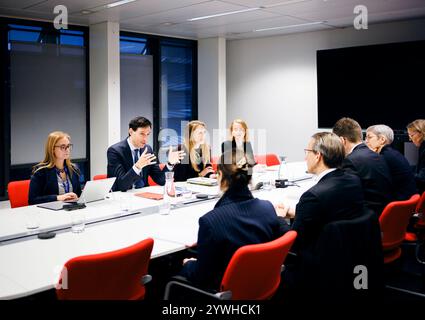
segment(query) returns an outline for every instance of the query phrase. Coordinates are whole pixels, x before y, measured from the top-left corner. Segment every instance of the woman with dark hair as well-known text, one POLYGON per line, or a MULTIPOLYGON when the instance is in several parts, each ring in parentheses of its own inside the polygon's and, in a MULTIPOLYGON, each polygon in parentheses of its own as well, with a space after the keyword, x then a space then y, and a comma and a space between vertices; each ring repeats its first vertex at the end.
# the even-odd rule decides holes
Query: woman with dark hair
POLYGON ((219 289, 220 282, 226 268, 232 256, 237 249, 245 245, 263 243, 274 240, 281 235, 281 220, 277 217, 275 209, 269 201, 255 199, 248 188, 251 177, 250 166, 244 157, 236 163, 228 159, 235 159, 235 150, 222 154, 218 166, 218 181, 223 195, 212 210, 199 219, 199 228, 197 246, 198 255, 197 259, 185 259, 182 275, 197 286, 209 289, 219 289))

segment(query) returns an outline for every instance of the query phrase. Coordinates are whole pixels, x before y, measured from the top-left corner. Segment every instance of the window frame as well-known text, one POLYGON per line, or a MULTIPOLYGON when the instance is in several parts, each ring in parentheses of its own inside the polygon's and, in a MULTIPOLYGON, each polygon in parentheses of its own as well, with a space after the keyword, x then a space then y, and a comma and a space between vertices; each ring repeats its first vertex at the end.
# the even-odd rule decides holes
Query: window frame
MULTIPOLYGON (((12 165, 10 152, 11 148, 11 126, 10 83, 10 56, 8 48, 8 38, 9 24, 24 25, 36 27, 41 27, 43 31, 48 37, 53 36, 55 37, 60 35, 60 30, 55 29, 53 23, 31 20, 4 17, 0 17, 0 59, 6 63, 0 65, 0 79, 4 85, 1 87, 0 102, 1 107, 0 116, 0 120, 3 128, 2 132, 3 140, 0 144, 0 152, 5 155, 0 160, 0 201, 4 200, 8 200, 7 189, 8 182, 14 180, 25 180, 30 178, 31 173, 34 163, 29 163, 16 165, 12 165)), ((73 159, 73 162, 79 165, 84 173, 84 178, 83 183, 90 179, 90 95, 89 62, 90 58, 89 37, 89 28, 85 26, 69 25, 67 30, 76 31, 82 31, 83 35, 86 52, 85 62, 86 76, 86 152, 86 157, 81 159, 73 159)))

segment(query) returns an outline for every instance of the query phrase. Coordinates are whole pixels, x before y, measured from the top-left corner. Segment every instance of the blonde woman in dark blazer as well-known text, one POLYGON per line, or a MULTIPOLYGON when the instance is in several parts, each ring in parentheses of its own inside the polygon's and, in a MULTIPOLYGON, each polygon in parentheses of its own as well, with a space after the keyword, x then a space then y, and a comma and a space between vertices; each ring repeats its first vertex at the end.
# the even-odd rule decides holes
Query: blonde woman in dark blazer
POLYGON ((56 131, 49 134, 45 146, 45 153, 44 160, 34 166, 33 172, 30 183, 29 200, 30 205, 60 200, 62 201, 78 199, 81 194, 81 186, 79 180, 79 171, 76 165, 71 162, 70 157, 72 147, 70 135, 61 131, 56 131))

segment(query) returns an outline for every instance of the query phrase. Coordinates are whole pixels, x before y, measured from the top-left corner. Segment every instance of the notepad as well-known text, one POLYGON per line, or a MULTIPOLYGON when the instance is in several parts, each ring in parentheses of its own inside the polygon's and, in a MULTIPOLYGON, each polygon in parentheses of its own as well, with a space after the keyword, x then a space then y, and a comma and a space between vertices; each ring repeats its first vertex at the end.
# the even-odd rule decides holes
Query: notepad
POLYGON ((163 195, 161 194, 149 192, 142 192, 138 193, 135 193, 135 195, 140 197, 155 200, 161 200, 163 199, 163 195))
POLYGON ((206 186, 217 186, 217 179, 202 177, 197 177, 193 178, 187 179, 187 183, 196 184, 206 186))

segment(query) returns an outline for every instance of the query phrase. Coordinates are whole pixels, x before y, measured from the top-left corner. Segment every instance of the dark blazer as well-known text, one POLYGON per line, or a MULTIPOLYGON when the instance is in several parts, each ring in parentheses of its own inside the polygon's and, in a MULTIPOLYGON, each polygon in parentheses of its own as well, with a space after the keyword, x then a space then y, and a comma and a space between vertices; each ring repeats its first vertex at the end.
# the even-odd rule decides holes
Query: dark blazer
POLYGON ((196 285, 208 289, 218 289, 225 270, 232 256, 237 249, 244 245, 262 243, 276 239, 281 235, 279 231, 280 223, 273 206, 269 201, 255 199, 246 186, 230 188, 217 203, 214 209, 203 216, 199 220, 199 228, 197 246, 198 256, 196 261, 190 261, 185 264, 181 274, 196 285))
POLYGON ((378 299, 380 293, 383 288, 383 255, 380 225, 376 214, 371 210, 366 208, 367 211, 359 217, 353 219, 336 221, 325 225, 316 245, 316 262, 309 271, 310 279, 307 280, 309 285, 314 284, 320 292, 325 292, 325 299, 328 301, 334 301, 338 300, 343 302, 354 297, 367 297, 372 298, 374 294, 378 299), (357 266, 363 266, 367 268, 368 290, 356 290, 353 284, 354 276, 354 271, 357 266))
POLYGON ((389 169, 383 157, 369 149, 364 143, 362 143, 354 148, 352 152, 343 160, 342 169, 348 173, 355 174, 361 179, 366 205, 376 213, 380 215, 385 206, 390 202, 393 197, 392 194, 392 181, 389 169))
MULTIPOLYGON (((256 163, 251 143, 248 141, 249 142, 244 142, 243 146, 244 148, 244 154, 246 157, 248 163, 252 166, 256 164, 256 163)), ((224 151, 229 151, 233 149, 236 149, 236 143, 234 139, 231 142, 230 140, 222 142, 221 149, 222 153, 226 152, 224 151)), ((238 158, 238 153, 237 156, 238 158)))
MULTIPOLYGON (((212 167, 212 163, 205 163, 207 164, 202 163, 198 165, 199 172, 195 171, 192 166, 190 162, 190 155, 188 151, 184 146, 178 146, 178 150, 184 150, 186 155, 185 156, 179 163, 175 165, 173 170, 174 172, 174 180, 177 181, 185 181, 190 178, 198 177, 200 172, 206 168, 207 167, 212 167)), ((210 177, 211 173, 206 175, 206 177, 210 177)))
POLYGON ((386 145, 381 149, 380 154, 385 160, 387 164, 392 177, 393 185, 393 196, 392 201, 400 201, 410 199, 411 196, 417 193, 416 183, 415 182, 414 175, 408 162, 406 158, 399 152, 388 145, 386 145))
POLYGON ((425 191, 425 141, 423 141, 420 146, 419 148, 418 155, 418 161, 415 170, 415 175, 414 175, 417 186, 418 189, 421 194, 425 191))
MULTIPOLYGON (((29 193, 29 205, 57 201, 57 195, 59 194, 59 190, 56 169, 54 168, 44 168, 35 172, 31 177, 29 193)), ((73 192, 79 196, 81 195, 81 186, 79 180, 79 175, 75 173, 71 175, 71 181, 73 192)))
POLYGON ((347 173, 338 169, 325 175, 318 183, 303 194, 296 206, 296 210, 295 219, 292 225, 292 229, 298 232, 298 236, 291 250, 297 254, 297 262, 295 268, 287 271, 291 273, 290 282, 298 284, 304 282, 303 278, 308 277, 307 273, 311 270, 311 266, 315 265, 317 259, 315 249, 320 235, 327 224, 337 221, 354 219, 364 214, 365 202, 361 183, 360 179, 356 176, 347 173))
MULTIPOLYGON (((134 164, 130 148, 126 138, 124 140, 113 145, 108 148, 107 153, 108 164, 107 169, 107 176, 117 178, 112 188, 113 191, 126 191, 132 188, 135 182, 141 179, 143 180, 144 186, 148 186, 148 176, 151 176, 156 183, 160 185, 165 185, 165 177, 164 172, 168 171, 167 166, 162 170, 160 169, 158 164, 149 165, 144 167, 141 172, 140 177, 132 168, 134 164)), ((151 146, 145 145, 142 151, 146 148, 148 149, 147 153, 153 153, 151 146)))

